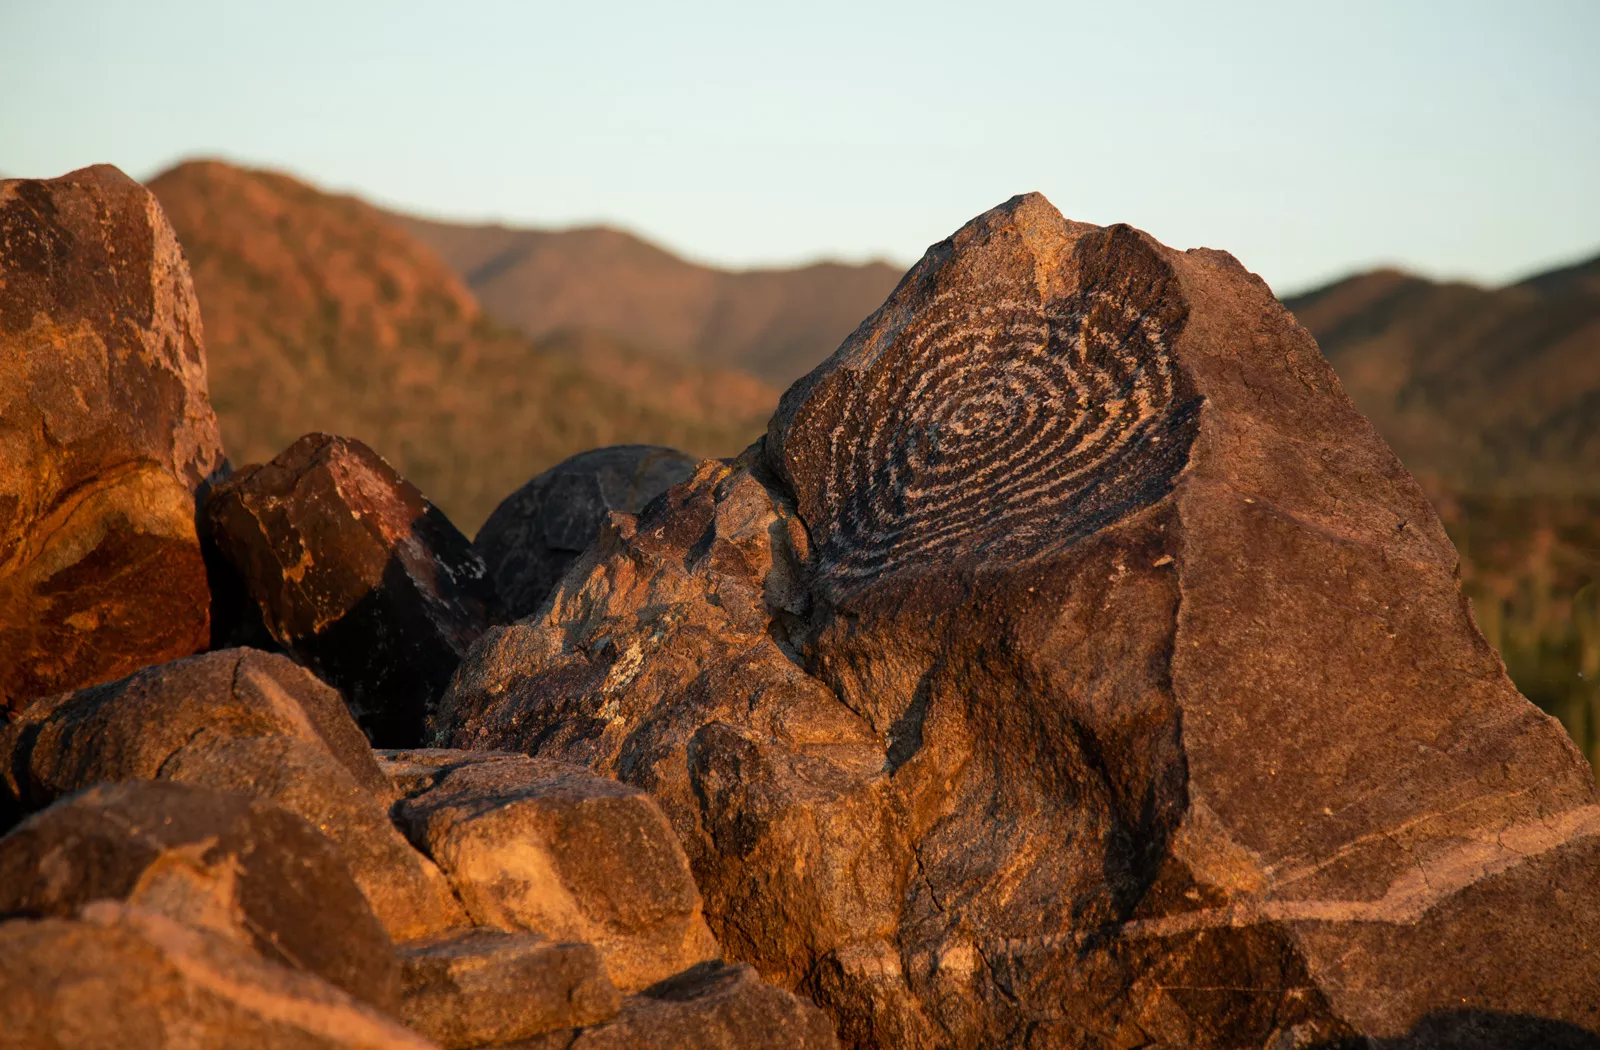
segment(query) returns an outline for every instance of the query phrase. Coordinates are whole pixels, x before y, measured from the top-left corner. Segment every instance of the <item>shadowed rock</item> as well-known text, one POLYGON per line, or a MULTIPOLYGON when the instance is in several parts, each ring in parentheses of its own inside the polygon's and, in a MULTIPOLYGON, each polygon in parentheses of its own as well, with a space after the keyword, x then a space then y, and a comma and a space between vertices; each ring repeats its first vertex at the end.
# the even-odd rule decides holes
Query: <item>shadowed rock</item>
POLYGON ((217 546, 255 600, 273 639, 340 691, 373 743, 385 747, 418 746, 429 707, 452 673, 461 655, 484 627, 494 607, 493 590, 467 540, 419 492, 365 445, 350 439, 310 433, 266 465, 244 467, 212 492, 205 510, 217 546))
POLYGON ((176 1046, 227 1047, 231 1050, 426 1050, 434 1045, 310 974, 267 963, 229 940, 143 910, 101 899, 87 907, 81 920, 55 918, 6 922, 0 925, 0 1027, 7 1047, 65 1050, 165 1050, 176 1046))
POLYGON ((147 668, 123 680, 40 701, 0 731, 0 816, 9 809, 11 820, 97 782, 161 779, 271 800, 299 816, 338 845, 354 877, 392 938, 403 940, 437 933, 465 923, 465 917, 438 869, 407 843, 387 818, 392 789, 336 692, 284 657, 237 648, 147 668))
POLYGON ((1421 491, 1346 398, 1314 345, 1260 281, 1221 251, 1174 252, 1131 228, 1073 224, 1034 195, 991 210, 936 246, 834 356, 786 394, 764 441, 733 465, 709 464, 638 517, 609 524, 535 618, 487 632, 464 661, 436 716, 441 741, 579 762, 650 791, 679 832, 723 950, 818 1000, 852 1047, 1255 1046, 1402 1038, 1437 1010, 1480 1010, 1594 1029, 1600 916, 1600 806, 1591 772, 1556 723, 1516 694, 1458 592, 1455 554, 1421 491))
POLYGON ((521 758, 461 764, 448 769, 433 786, 398 804, 395 819, 445 872, 475 923, 497 929, 539 933, 553 940, 590 942, 602 952, 610 979, 623 991, 634 991, 720 953, 702 918, 700 897, 673 829, 647 794, 616 781, 587 774, 582 768, 521 758))
POLYGON ((388 939, 334 847, 299 818, 272 804, 242 796, 161 783, 131 783, 96 787, 53 805, 0 839, 0 915, 71 918, 92 901, 113 899, 234 940, 272 962, 311 973, 384 1010, 398 1005, 400 973, 388 939))
POLYGON ((695 460, 673 449, 648 445, 624 445, 591 450, 570 458, 535 477, 500 504, 479 531, 472 546, 483 559, 509 620, 534 614, 572 562, 592 542, 613 512, 636 514, 657 495, 693 475, 695 460))
POLYGON ((0 515, 0 711, 20 709, 33 699, 124 675, 138 667, 193 653, 207 645, 209 594, 195 527, 194 492, 225 463, 215 418, 208 400, 200 318, 184 257, 154 197, 116 169, 102 164, 52 180, 0 180, 0 515))
POLYGON ((606 975, 599 951, 589 944, 554 943, 534 934, 479 929, 402 946, 403 997, 398 1015, 414 1030, 427 1035, 448 1050, 500 1044, 557 1030, 594 1024, 615 1016, 622 999, 606 975))

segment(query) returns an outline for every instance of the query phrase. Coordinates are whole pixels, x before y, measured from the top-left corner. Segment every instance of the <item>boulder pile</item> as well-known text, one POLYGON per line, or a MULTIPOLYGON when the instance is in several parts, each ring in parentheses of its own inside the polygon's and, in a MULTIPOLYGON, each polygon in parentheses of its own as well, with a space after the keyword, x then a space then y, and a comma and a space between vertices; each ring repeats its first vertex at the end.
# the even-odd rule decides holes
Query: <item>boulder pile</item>
POLYGON ((1015 197, 938 244, 832 357, 787 393, 764 438, 735 459, 695 463, 670 450, 636 445, 578 455, 512 493, 472 542, 358 439, 309 434, 269 463, 229 470, 208 405, 199 319, 181 254, 151 197, 112 168, 92 168, 54 181, 0 181, 0 1042, 9 1047, 513 1047, 525 1050, 1256 1047, 1600 1047, 1600 793, 1560 727, 1515 692, 1459 593, 1455 554, 1420 490, 1349 402, 1309 337, 1257 279, 1220 251, 1175 252, 1131 228, 1071 224, 1039 196, 1015 197))

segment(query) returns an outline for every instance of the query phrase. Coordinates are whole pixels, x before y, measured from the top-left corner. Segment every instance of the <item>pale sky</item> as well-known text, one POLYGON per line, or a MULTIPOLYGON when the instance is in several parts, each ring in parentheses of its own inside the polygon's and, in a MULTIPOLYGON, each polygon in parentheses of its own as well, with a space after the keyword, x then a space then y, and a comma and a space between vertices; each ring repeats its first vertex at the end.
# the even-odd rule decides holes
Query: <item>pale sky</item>
POLYGON ((882 256, 907 264, 969 217, 1021 191, 1041 190, 1072 219, 1134 223, 1172 245, 1227 248, 1285 293, 1367 266, 1392 263, 1427 274, 1498 282, 1600 251, 1600 0, 1192 3, 608 3, 219 2, 215 0, 0 0, 0 173, 48 177, 101 160, 145 178, 188 156, 215 156, 281 170, 394 207, 454 219, 546 226, 604 223, 628 228, 694 259, 734 266, 882 256))

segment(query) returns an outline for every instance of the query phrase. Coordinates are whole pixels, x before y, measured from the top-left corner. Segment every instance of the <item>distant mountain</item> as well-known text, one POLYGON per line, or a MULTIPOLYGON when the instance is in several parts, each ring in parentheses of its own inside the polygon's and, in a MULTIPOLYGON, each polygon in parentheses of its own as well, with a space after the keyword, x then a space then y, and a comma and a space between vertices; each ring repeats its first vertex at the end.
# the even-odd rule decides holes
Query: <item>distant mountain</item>
POLYGON ((1365 273, 1285 301, 1314 336, 1358 407, 1372 420, 1410 470, 1433 487, 1454 492, 1509 494, 1600 494, 1600 258, 1497 289, 1435 282, 1389 270, 1365 273))
POLYGON ((819 363, 890 294, 904 270, 881 261, 858 266, 826 262, 797 268, 729 271, 693 264, 625 232, 603 228, 553 231, 450 224, 396 215, 399 224, 432 247, 470 287, 491 315, 536 338, 562 329, 589 329, 671 356, 717 366, 743 369, 783 387, 819 363))
POLYGON ((470 534, 505 495, 560 458, 597 445, 630 442, 664 443, 701 455, 734 455, 762 430, 778 392, 750 377, 642 353, 603 333, 564 330, 537 343, 488 319, 471 292, 433 251, 374 208, 355 198, 330 195, 284 175, 194 161, 162 174, 149 183, 174 226, 193 271, 206 331, 212 398, 234 463, 268 459, 306 431, 322 430, 359 437, 392 462, 470 534))

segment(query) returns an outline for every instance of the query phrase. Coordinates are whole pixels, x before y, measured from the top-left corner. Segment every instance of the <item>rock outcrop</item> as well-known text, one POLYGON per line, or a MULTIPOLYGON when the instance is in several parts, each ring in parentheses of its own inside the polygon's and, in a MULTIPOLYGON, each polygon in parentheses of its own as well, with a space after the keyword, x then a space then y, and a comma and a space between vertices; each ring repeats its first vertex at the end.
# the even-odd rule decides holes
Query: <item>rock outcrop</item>
POLYGON ((1359 1037, 1435 1046, 1493 1015, 1506 1045, 1530 1045, 1551 1029, 1600 1031, 1600 808, 1592 773, 1555 723, 1515 693, 1458 591, 1455 554, 1420 490, 1345 396, 1314 345, 1261 282, 1221 251, 1172 251, 1132 228, 1076 225, 1032 195, 1011 200, 937 245, 836 354, 786 394, 766 437, 733 465, 708 463, 637 518, 614 518, 535 618, 490 630, 468 654, 434 717, 442 741, 580 763, 649 791, 680 835, 725 953, 818 1000, 851 1047, 1303 1046, 1359 1037))
POLYGON ((20 709, 35 698, 118 677, 141 666, 193 653, 207 645, 209 596, 195 525, 195 491, 225 465, 216 422, 207 398, 201 324, 186 262, 160 208, 147 191, 111 166, 96 166, 52 180, 0 180, 0 711, 20 709))
POLYGON ((427 1050, 435 1045, 310 974, 267 963, 227 938, 136 908, 101 899, 87 906, 81 919, 18 920, 0 923, 0 1033, 6 1047, 59 1050, 166 1050, 173 1047, 227 1047, 231 1050, 427 1050))
POLYGON ((310 433, 267 464, 244 467, 210 493, 205 512, 217 546, 257 604, 271 638, 341 692, 361 727, 381 747, 420 746, 426 714, 469 645, 488 623, 496 604, 483 564, 454 526, 379 456, 356 440, 310 433))
POLYGON ((69 919, 96 901, 113 900, 231 940, 272 963, 306 971, 379 1008, 392 1011, 399 1003, 400 969, 389 940, 334 847, 305 822, 277 806, 251 798, 164 783, 140 782, 96 787, 50 806, 0 839, 0 915, 69 919))
POLYGON ((602 954, 609 979, 624 992, 637 991, 720 954, 702 915, 700 898, 686 858, 670 824, 647 794, 612 779, 594 776, 581 768, 520 757, 476 762, 462 754, 432 784, 396 806, 396 820, 447 875, 474 923, 494 929, 533 932, 555 940, 593 943, 602 954))
POLYGON ((388 810, 395 797, 390 779, 382 773, 337 693, 283 656, 238 649, 212 653, 146 669, 126 679, 40 701, 0 730, 0 817, 9 811, 11 820, 96 783, 159 779, 252 796, 279 804, 318 829, 339 847, 354 877, 392 938, 401 940, 438 934, 467 922, 439 869, 410 846, 389 820, 388 810))
POLYGON ((509 621, 534 614, 578 555, 597 537, 612 512, 635 514, 659 494, 692 475, 697 461, 671 448, 648 445, 623 445, 596 449, 573 456, 532 479, 507 498, 492 513, 474 538, 473 547, 485 564, 509 621))

